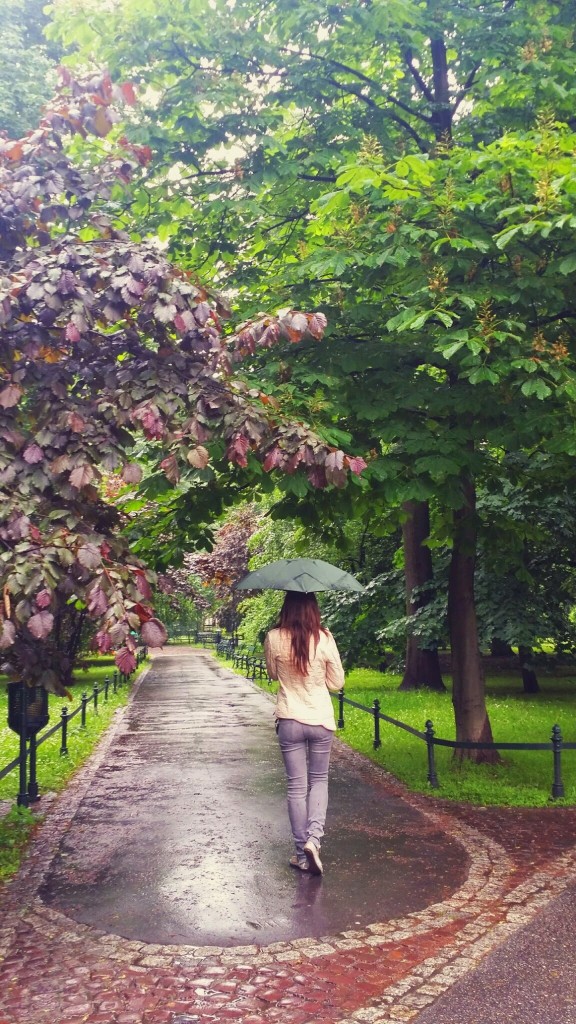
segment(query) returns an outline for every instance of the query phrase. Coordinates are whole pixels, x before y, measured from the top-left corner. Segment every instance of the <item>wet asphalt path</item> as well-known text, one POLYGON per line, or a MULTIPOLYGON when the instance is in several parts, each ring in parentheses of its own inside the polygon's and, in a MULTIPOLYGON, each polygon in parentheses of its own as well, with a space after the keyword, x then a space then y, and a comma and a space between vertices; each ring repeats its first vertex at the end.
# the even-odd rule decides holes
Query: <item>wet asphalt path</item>
POLYGON ((364 776, 336 742, 331 773, 330 805, 323 854, 326 875, 320 879, 291 870, 287 862, 292 850, 286 807, 283 769, 274 730, 270 696, 218 664, 207 651, 169 648, 156 658, 127 712, 116 741, 61 844, 41 892, 44 901, 78 921, 131 939, 154 943, 229 946, 320 936, 399 917, 445 899, 464 881, 467 866, 460 847, 417 811, 364 776))

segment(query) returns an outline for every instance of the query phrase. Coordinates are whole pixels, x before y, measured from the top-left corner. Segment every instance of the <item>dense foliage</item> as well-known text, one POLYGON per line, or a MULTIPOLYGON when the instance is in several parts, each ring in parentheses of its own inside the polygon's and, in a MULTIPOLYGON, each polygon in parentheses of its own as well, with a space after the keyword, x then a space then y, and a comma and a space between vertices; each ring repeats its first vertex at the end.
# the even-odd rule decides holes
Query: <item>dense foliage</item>
POLYGON ((147 161, 148 151, 123 139, 86 148, 76 163, 64 147, 67 135, 106 139, 117 116, 114 105, 133 98, 132 86, 116 88, 105 75, 81 83, 66 75, 63 90, 39 128, 19 141, 0 142, 0 216, 2 279, 0 298, 0 418, 1 458, 0 586, 3 592, 0 643, 9 675, 59 690, 68 679, 79 640, 78 620, 91 619, 96 625, 95 643, 100 651, 115 650, 119 668, 131 671, 137 638, 154 647, 163 642, 166 633, 151 609, 151 576, 121 536, 119 515, 105 495, 111 480, 136 485, 143 474, 132 456, 138 438, 147 439, 156 466, 173 486, 184 476, 196 476, 208 466, 212 439, 223 440, 228 461, 243 468, 255 452, 267 470, 301 471, 312 486, 342 485, 348 471, 360 472, 365 464, 319 439, 307 423, 288 421, 256 390, 233 376, 233 362, 260 345, 268 347, 287 336, 292 344, 307 335, 319 340, 326 324, 323 315, 288 312, 278 318, 259 317, 226 341, 220 323, 227 310, 189 274, 172 265, 155 245, 131 240, 113 214, 124 187, 147 161))
MULTIPOLYGON (((521 0, 461 3, 457 0, 370 0, 341 4, 213 0, 209 23, 204 2, 123 0, 110 12, 91 0, 57 5, 55 35, 77 50, 79 61, 97 59, 138 86, 143 99, 128 131, 133 144, 149 146, 152 161, 135 184, 123 215, 136 231, 158 235, 180 261, 216 281, 227 280, 254 314, 271 296, 323 309, 330 326, 328 347, 281 343, 271 351, 245 346, 247 383, 256 381, 271 403, 299 418, 318 416, 332 423, 332 443, 341 448, 348 432, 370 461, 363 488, 349 488, 339 501, 309 500, 306 480, 290 476, 285 510, 332 522, 335 509, 361 518, 368 507, 392 509, 403 532, 408 634, 415 636, 435 591, 433 559, 414 556, 437 550, 448 577, 447 625, 453 656, 455 709, 459 737, 489 740, 474 589, 476 556, 498 500, 529 485, 531 459, 537 457, 547 486, 562 504, 574 476, 574 227, 576 220, 574 173, 575 4, 521 0)), ((499 515, 495 561, 522 575, 534 524, 513 515, 499 515)), ((524 637, 532 614, 526 605, 524 637)))

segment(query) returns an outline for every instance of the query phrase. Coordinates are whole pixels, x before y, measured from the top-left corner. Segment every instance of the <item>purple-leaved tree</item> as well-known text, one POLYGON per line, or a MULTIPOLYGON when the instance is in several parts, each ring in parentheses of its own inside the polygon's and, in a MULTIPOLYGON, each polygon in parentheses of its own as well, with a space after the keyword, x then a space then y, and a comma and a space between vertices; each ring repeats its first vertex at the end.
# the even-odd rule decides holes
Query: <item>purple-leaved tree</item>
POLYGON ((120 670, 132 670, 138 641, 156 647, 165 641, 165 631, 151 605, 153 575, 130 551, 122 534, 120 512, 106 497, 106 480, 115 474, 126 484, 138 484, 142 472, 131 451, 142 436, 151 442, 167 479, 176 484, 183 466, 206 467, 213 439, 224 440, 229 461, 243 467, 252 451, 268 470, 304 473, 312 486, 343 485, 349 472, 360 473, 365 463, 325 444, 306 424, 287 422, 259 390, 244 383, 233 369, 243 355, 282 339, 321 338, 326 324, 322 314, 291 312, 280 318, 262 317, 225 339, 220 322, 226 310, 191 275, 170 263, 153 243, 136 243, 119 228, 111 202, 148 161, 147 148, 108 140, 118 103, 132 101, 131 86, 115 87, 106 74, 80 83, 64 72, 62 88, 38 128, 19 141, 0 140, 0 582, 0 628, 1 670, 16 678, 63 694, 70 677, 85 622, 91 621, 97 650, 114 651, 120 670), (86 154, 74 163, 65 139, 91 134, 105 140, 98 161, 86 154))

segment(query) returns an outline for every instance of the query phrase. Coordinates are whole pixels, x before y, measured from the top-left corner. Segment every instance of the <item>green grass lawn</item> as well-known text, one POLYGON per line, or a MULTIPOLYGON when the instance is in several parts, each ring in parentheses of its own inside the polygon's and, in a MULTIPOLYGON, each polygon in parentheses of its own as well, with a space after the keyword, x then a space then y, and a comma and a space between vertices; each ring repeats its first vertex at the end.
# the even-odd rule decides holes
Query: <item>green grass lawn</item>
MULTIPOLYGON (((373 750, 374 724, 372 715, 345 705, 345 729, 337 731, 339 738, 353 748, 360 751, 402 781, 412 791, 435 794, 442 798, 482 805, 527 806, 565 805, 576 804, 576 749, 562 754, 562 774, 566 797, 551 802, 553 763, 551 751, 503 751, 501 763, 496 765, 457 764, 449 748, 435 747, 436 766, 440 789, 432 790, 427 781, 427 751, 425 743, 401 729, 384 722, 380 722, 381 748, 373 750)), ((565 741, 576 742, 576 677, 538 676, 542 692, 538 695, 524 695, 519 675, 492 677, 487 680, 487 704, 495 742, 549 742, 553 725, 559 724, 565 741)), ((439 694, 426 691, 402 692, 397 689, 402 677, 366 669, 355 669, 347 673, 345 691, 346 697, 370 707, 376 697, 380 702, 380 711, 423 732, 428 719, 432 720, 436 737, 455 740, 454 716, 450 692, 439 694)), ((275 685, 262 682, 263 689, 274 691, 275 685)), ((446 686, 450 687, 450 677, 445 677, 446 686)))
MULTIPOLYGON (((80 714, 70 721, 68 728, 68 756, 60 755, 61 735, 59 731, 39 747, 37 753, 37 776, 40 794, 63 789, 71 777, 90 754, 99 738, 111 721, 116 710, 127 703, 131 684, 119 686, 116 695, 110 685, 108 702, 100 692, 97 713, 94 712, 93 703, 89 701, 86 716, 86 728, 82 729, 80 714)), ((27 809, 14 807, 7 816, 0 820, 0 881, 16 871, 22 851, 42 809, 42 799, 33 805, 34 816, 27 809)), ((73 701, 68 705, 70 712, 78 705, 83 691, 91 695, 95 683, 103 683, 107 675, 112 681, 114 664, 105 661, 100 665, 77 671, 72 689, 73 701)), ((5 685, 0 684, 0 770, 19 754, 19 737, 7 727, 7 691, 5 685)), ((18 793, 19 777, 17 768, 0 781, 0 800, 15 800, 18 793)), ((50 716, 49 728, 58 722, 64 701, 50 694, 49 702, 50 716)))

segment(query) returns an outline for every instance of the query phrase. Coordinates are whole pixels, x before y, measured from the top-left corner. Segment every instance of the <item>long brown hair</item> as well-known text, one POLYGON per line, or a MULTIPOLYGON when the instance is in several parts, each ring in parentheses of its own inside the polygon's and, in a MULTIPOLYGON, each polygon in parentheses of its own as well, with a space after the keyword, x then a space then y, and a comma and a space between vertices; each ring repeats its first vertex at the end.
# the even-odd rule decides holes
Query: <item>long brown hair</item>
POLYGON ((320 637, 320 632, 327 632, 321 625, 320 610, 314 593, 307 593, 287 591, 277 624, 279 628, 287 629, 291 635, 291 651, 295 669, 304 676, 310 663, 310 638, 313 636, 316 648, 320 637))

